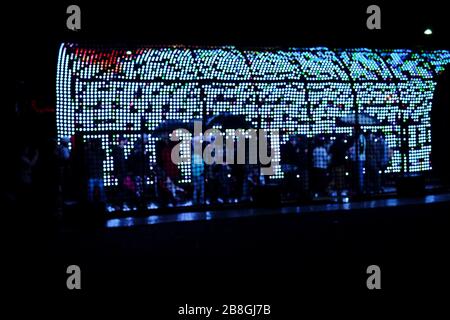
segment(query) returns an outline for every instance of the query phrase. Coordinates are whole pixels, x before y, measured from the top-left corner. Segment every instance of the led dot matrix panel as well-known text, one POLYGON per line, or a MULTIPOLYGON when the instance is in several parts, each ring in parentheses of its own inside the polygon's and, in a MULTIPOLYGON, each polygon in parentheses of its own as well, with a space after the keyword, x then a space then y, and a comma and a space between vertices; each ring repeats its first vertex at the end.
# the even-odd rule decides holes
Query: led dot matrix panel
MULTIPOLYGON (((87 139, 100 138, 106 154, 103 171, 106 187, 118 183, 112 179, 113 161, 111 151, 120 133, 130 139, 126 149, 129 155, 143 128, 150 133, 146 147, 149 152, 150 168, 156 160, 155 145, 159 137, 151 132, 162 122, 173 119, 186 122, 224 112, 242 115, 256 128, 275 128, 280 130, 280 142, 285 143, 291 133, 304 134, 310 137, 326 133, 332 135, 343 133, 352 134, 354 126, 339 124, 338 119, 356 114, 375 119, 376 124, 362 125, 362 129, 382 130, 394 154, 387 172, 414 172, 430 170, 431 136, 430 113, 436 78, 450 62, 450 52, 442 50, 418 52, 410 50, 376 50, 363 48, 347 50, 322 48, 307 48, 283 50, 267 49, 256 51, 240 50, 234 47, 204 48, 180 47, 119 49, 107 48, 90 48, 71 43, 63 43, 60 48, 57 71, 57 129, 59 139, 72 136, 79 131, 87 139)), ((180 182, 187 183, 191 181, 189 164, 182 164, 180 182)), ((279 165, 273 178, 281 178, 283 174, 279 165)))

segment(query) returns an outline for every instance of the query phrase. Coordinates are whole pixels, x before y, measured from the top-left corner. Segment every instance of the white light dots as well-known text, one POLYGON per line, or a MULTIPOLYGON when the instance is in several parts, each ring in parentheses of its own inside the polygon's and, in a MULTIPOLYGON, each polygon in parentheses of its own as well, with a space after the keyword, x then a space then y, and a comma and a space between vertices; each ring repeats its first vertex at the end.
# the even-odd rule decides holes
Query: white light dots
MULTIPOLYGON (((392 149, 392 160, 385 172, 393 173, 407 170, 413 172, 430 170, 431 136, 430 114, 436 77, 450 62, 449 51, 416 52, 411 50, 373 50, 369 49, 331 50, 324 48, 311 48, 280 50, 241 51, 233 47, 207 48, 203 49, 180 47, 117 49, 93 49, 65 43, 60 46, 56 79, 57 106, 56 113, 58 140, 80 134, 86 139, 100 138, 105 157, 102 176, 106 187, 117 185, 117 179, 113 177, 114 163, 111 150, 115 146, 119 135, 126 136, 125 157, 129 157, 142 133, 142 129, 149 133, 146 149, 149 156, 148 168, 155 167, 157 152, 155 146, 160 138, 154 131, 162 123, 169 121, 189 122, 225 112, 235 115, 242 115, 255 128, 278 129, 280 143, 284 145, 291 134, 300 134, 312 138, 320 134, 329 134, 331 138, 341 133, 353 134, 353 126, 339 125, 339 118, 354 116, 357 110, 360 116, 374 119, 374 123, 362 124, 362 130, 383 131, 388 146, 392 149)), ((191 183, 191 164, 182 162, 179 166, 180 172, 179 183, 191 183)), ((276 165, 274 179, 284 177, 280 166, 276 165)), ((152 185, 155 181, 151 175, 145 183, 152 185)), ((186 148, 180 151, 186 155, 190 154, 190 149, 186 148)), ((277 161, 280 157, 278 147, 274 156, 277 161)))

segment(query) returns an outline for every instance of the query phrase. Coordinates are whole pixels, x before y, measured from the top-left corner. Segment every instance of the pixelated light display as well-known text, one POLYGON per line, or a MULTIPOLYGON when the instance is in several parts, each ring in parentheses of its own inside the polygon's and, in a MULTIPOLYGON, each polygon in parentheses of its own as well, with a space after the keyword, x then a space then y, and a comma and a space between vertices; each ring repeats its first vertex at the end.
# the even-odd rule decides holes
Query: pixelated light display
MULTIPOLYGON (((149 134, 146 149, 149 154, 149 168, 156 162, 155 145, 160 138, 152 133, 163 121, 176 119, 185 123, 223 112, 244 116, 255 128, 280 129, 280 143, 285 143, 290 134, 303 134, 310 137, 326 133, 332 135, 343 133, 353 134, 353 127, 337 125, 338 119, 355 113, 369 115, 378 121, 374 125, 362 126, 362 130, 381 129, 385 133, 387 142, 393 151, 393 159, 386 172, 414 172, 430 170, 431 135, 430 114, 436 78, 450 62, 450 52, 442 50, 430 51, 353 49, 349 50, 321 48, 268 49, 257 51, 243 51, 233 47, 207 48, 172 47, 127 49, 89 48, 66 42, 60 46, 57 73, 57 129, 59 138, 70 137, 80 131, 86 139, 99 138, 106 153, 103 168, 105 186, 117 184, 111 173, 114 166, 111 150, 119 134, 127 137, 126 156, 130 154, 144 127, 149 134)), ((182 163, 180 183, 191 182, 191 167, 182 163)), ((278 179, 284 175, 278 166, 273 177, 278 179)))

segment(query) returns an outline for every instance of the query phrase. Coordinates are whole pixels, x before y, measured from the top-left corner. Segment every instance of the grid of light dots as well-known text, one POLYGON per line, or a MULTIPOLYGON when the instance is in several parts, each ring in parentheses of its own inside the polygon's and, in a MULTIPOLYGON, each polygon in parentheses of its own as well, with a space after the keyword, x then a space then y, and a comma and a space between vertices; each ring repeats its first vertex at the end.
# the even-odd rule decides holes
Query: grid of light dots
MULTIPOLYGON (((374 50, 368 49, 332 50, 323 47, 281 50, 241 51, 233 47, 203 48, 170 47, 162 48, 116 49, 87 49, 74 44, 62 44, 59 53, 57 75, 57 129, 59 138, 72 136, 77 132, 85 133, 85 139, 101 136, 103 148, 108 152, 104 167, 105 186, 115 185, 110 175, 113 165, 110 148, 117 143, 117 134, 124 134, 130 139, 126 149, 127 157, 138 137, 143 123, 150 132, 149 143, 146 147, 150 154, 150 167, 156 162, 155 145, 158 138, 150 133, 165 120, 178 119, 186 122, 222 112, 243 115, 255 127, 280 130, 280 142, 285 144, 290 134, 297 133, 312 137, 318 134, 352 133, 352 127, 336 126, 336 119, 354 113, 356 109, 379 120, 378 126, 363 126, 363 130, 380 129, 384 131, 388 144, 394 151, 393 161, 387 172, 399 172, 407 158, 400 154, 401 136, 400 120, 410 118, 408 164, 410 172, 429 170, 431 146, 430 111, 436 76, 450 63, 450 52, 443 50, 428 52, 416 52, 409 50, 374 50)), ((190 164, 182 164, 180 182, 189 183, 191 172, 190 164)), ((274 178, 283 177, 281 169, 277 166, 274 178)))

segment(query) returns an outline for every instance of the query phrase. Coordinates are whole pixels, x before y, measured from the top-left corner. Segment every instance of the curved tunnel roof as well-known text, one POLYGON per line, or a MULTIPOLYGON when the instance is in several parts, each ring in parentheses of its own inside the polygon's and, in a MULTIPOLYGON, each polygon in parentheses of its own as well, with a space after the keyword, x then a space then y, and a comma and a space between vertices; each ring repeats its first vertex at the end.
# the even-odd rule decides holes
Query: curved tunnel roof
MULTIPOLYGON (((147 130, 151 132, 162 122, 174 119, 185 122, 225 112, 242 116, 256 128, 276 129, 281 132, 281 144, 292 134, 301 134, 311 137, 321 134, 352 133, 352 127, 340 127, 337 121, 343 117, 351 117, 358 113, 371 117, 377 122, 376 129, 385 132, 389 146, 394 150, 392 164, 387 170, 391 172, 430 170, 431 128, 430 114, 437 77, 450 63, 450 52, 445 50, 417 51, 406 49, 331 49, 322 47, 281 49, 240 49, 232 46, 207 48, 176 46, 129 48, 89 47, 63 42, 59 51, 56 88, 57 98, 57 125, 59 138, 71 136, 78 132, 88 135, 101 136, 106 147, 113 142, 109 137, 120 132, 130 135, 131 141, 142 127, 143 119, 147 130), (402 121, 408 121, 410 139, 406 150, 402 143, 402 121)), ((183 182, 188 182, 189 168, 185 167, 183 182)), ((104 170, 110 170, 112 163, 110 159, 104 170)), ((276 177, 282 177, 278 167, 276 177)), ((149 148, 155 148, 153 139, 149 148)))
MULTIPOLYGON (((141 80, 203 80, 234 81, 395 81, 408 80, 412 78, 431 79, 444 70, 446 64, 450 64, 450 52, 445 50, 427 51, 414 51, 407 49, 380 50, 363 48, 355 49, 330 49, 322 47, 312 48, 293 48, 285 50, 274 49, 256 50, 240 50, 234 47, 206 48, 175 47, 143 48, 130 50, 120 49, 87 49, 74 44, 63 44, 61 50, 75 54, 75 70, 78 69, 80 77, 87 76, 86 68, 98 68, 97 79, 124 78, 112 69, 105 70, 108 65, 120 66, 129 79, 135 77, 141 80)), ((89 76, 93 75, 91 69, 89 76)))

